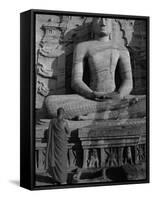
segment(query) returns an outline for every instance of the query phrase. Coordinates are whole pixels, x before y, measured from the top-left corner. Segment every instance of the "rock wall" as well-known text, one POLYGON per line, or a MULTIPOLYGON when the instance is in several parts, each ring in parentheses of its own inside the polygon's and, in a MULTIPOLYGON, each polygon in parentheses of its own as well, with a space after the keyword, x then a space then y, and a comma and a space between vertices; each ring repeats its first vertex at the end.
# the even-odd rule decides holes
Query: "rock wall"
POLYGON ((129 49, 131 53, 132 66, 133 74, 134 86, 133 93, 136 94, 146 94, 146 90, 147 74, 147 60, 146 53, 147 49, 146 48, 147 40, 146 25, 146 21, 144 20, 136 20, 134 26, 134 31, 132 39, 129 45, 130 48, 129 49))

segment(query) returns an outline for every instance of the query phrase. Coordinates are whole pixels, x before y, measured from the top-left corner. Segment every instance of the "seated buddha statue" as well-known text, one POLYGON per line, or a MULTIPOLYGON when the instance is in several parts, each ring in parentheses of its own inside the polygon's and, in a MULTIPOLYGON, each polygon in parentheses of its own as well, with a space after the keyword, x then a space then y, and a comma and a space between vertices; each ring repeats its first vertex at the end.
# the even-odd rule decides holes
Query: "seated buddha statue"
POLYGON ((111 40, 112 28, 112 19, 106 18, 94 18, 93 20, 92 27, 94 38, 93 40, 80 43, 75 47, 73 57, 72 75, 71 82, 71 87, 77 93, 70 95, 51 95, 46 98, 46 106, 49 114, 52 118, 56 115, 56 111, 59 107, 63 107, 65 111, 67 119, 71 119, 78 116, 85 116, 81 119, 97 118, 95 116, 101 119, 106 118, 106 114, 112 110, 113 115, 109 116, 107 114, 107 118, 119 118, 118 111, 122 111, 128 115, 129 117, 131 112, 139 112, 142 116, 145 115, 145 100, 141 101, 139 97, 136 98, 128 94, 132 91, 133 85, 132 72, 131 68, 130 57, 128 50, 125 46, 118 45, 111 40), (88 60, 88 65, 90 73, 90 82, 88 86, 83 80, 84 68, 84 60, 86 57, 88 60), (121 82, 118 88, 116 88, 115 79, 115 74, 117 66, 119 67, 118 73, 121 78, 121 82))

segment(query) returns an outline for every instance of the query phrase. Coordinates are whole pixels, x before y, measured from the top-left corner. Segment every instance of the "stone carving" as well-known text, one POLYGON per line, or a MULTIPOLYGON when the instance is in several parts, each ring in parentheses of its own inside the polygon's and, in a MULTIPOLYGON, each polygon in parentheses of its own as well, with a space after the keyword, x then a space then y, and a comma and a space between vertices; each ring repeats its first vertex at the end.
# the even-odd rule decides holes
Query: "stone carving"
POLYGON ((131 147, 127 147, 126 150, 126 156, 124 158, 124 162, 125 164, 130 163, 128 164, 133 164, 132 154, 131 149, 131 147))
MULTIPOLYGON (((145 160, 145 152, 143 147, 142 149, 142 145, 139 145, 138 144, 136 152, 137 151, 135 159, 134 158, 132 154, 132 147, 129 146, 125 147, 117 147, 103 148, 104 153, 105 151, 105 157, 104 154, 100 155, 101 159, 99 158, 97 153, 97 149, 86 150, 87 154, 86 158, 85 156, 83 162, 84 163, 83 168, 96 168, 100 167, 100 162, 102 168, 109 167, 118 167, 122 166, 126 164, 130 164, 133 165, 134 163, 138 163, 137 164, 145 160), (87 158, 89 159, 86 159, 87 158)), ((101 154, 102 150, 100 153, 101 154)))
POLYGON ((111 19, 103 19, 94 19, 93 24, 93 29, 95 36, 95 40, 82 43, 77 46, 74 53, 74 66, 72 70, 72 88, 78 93, 87 98, 95 99, 105 96, 103 95, 109 96, 109 92, 110 93, 114 92, 115 88, 115 71, 118 60, 121 68, 120 75, 123 79, 123 81, 118 90, 119 96, 123 97, 129 94, 132 88, 132 76, 131 71, 130 58, 128 52, 126 48, 117 46, 111 41, 110 36, 112 32, 112 23, 111 19), (88 59, 90 71, 90 81, 89 86, 82 81, 83 69, 83 59, 86 55, 88 53, 88 59), (124 79, 123 77, 124 73, 124 79))
MULTIPOLYGON (((65 82, 70 86, 70 80, 74 79, 74 69, 71 78, 71 71, 72 63, 67 63, 69 58, 68 57, 72 57, 73 50, 75 45, 79 42, 84 41, 91 39, 94 41, 98 39, 94 31, 91 31, 91 23, 93 18, 89 17, 69 16, 61 16, 51 15, 46 23, 44 23, 41 27, 43 34, 41 41, 39 45, 37 60, 37 71, 39 75, 45 78, 57 78, 57 80, 62 80, 59 87, 63 89, 58 90, 61 91, 65 91, 63 88, 65 88, 65 82), (66 76, 64 72, 61 76, 58 70, 55 74, 55 69, 59 68, 59 63, 57 63, 53 70, 52 65, 52 60, 60 57, 62 55, 68 56, 62 61, 63 69, 68 75, 66 76), (47 68, 45 67, 46 63, 42 60, 40 62, 40 56, 42 57, 51 59, 50 61, 48 60, 47 68)), ((145 78, 145 70, 141 66, 145 67, 145 48, 143 41, 139 48, 135 41, 131 45, 131 40, 132 36, 137 39, 141 40, 145 40, 146 36, 144 30, 139 30, 139 26, 143 26, 143 22, 136 20, 136 24, 134 20, 116 19, 112 19, 112 27, 111 31, 108 36, 109 42, 104 42, 104 44, 110 44, 109 48, 114 48, 119 51, 126 50, 125 46, 130 46, 129 49, 131 48, 135 55, 134 56, 135 62, 137 66, 133 72, 134 81, 133 86, 134 84, 135 91, 141 90, 145 91, 146 84, 144 80, 145 78), (119 42, 122 38, 125 42, 119 42), (139 85, 143 85, 141 89, 139 85)), ((91 77, 88 75, 91 84, 86 84, 91 90, 99 93, 99 86, 100 88, 100 93, 102 90, 102 99, 103 97, 103 93, 108 94, 112 89, 113 92, 116 85, 113 86, 114 81, 111 77, 113 78, 115 69, 114 64, 114 59, 117 56, 112 53, 110 57, 107 58, 110 63, 112 63, 110 67, 105 66, 107 70, 102 71, 97 77, 102 77, 100 82, 105 82, 105 84, 100 84, 104 86, 102 89, 98 80, 97 80, 95 71, 93 74, 94 69, 99 69, 90 67, 91 77), (106 80, 110 81, 111 83, 106 84, 106 80), (108 87, 113 87, 111 90, 108 87), (103 74, 103 76, 99 75, 103 74)), ((74 81, 73 81, 72 86, 77 94, 81 95, 88 99, 88 94, 75 86, 74 81)), ((52 94, 56 94, 57 90, 59 81, 57 81, 56 88, 52 88, 52 94)), ((105 46, 99 50, 101 51, 105 49, 105 46)), ((88 58, 89 64, 92 58, 88 58)), ((94 21, 98 20, 100 19, 96 17, 94 21)), ((55 97, 51 96, 51 101, 55 97)), ((84 110, 84 105, 82 105, 82 110, 84 110)), ((49 108, 49 113, 53 111, 49 108)), ((89 106, 91 106, 89 100, 88 102, 89 106)), ((99 96, 98 99, 95 98, 94 100, 99 100, 99 96)), ((51 107, 51 105, 47 105, 47 107, 51 107)), ((76 109, 70 111, 75 112, 76 109)), ((67 90, 70 90, 69 86, 67 90)), ((97 106, 99 103, 97 101, 97 106)), ((61 105, 58 103, 59 107, 61 105)), ((51 102, 48 104, 52 104, 51 102)), ((103 54, 106 59, 105 55, 103 54)), ((52 106, 55 107, 55 105, 52 106)))
POLYGON ((97 149, 93 149, 91 150, 90 151, 88 155, 87 166, 89 168, 98 168, 100 166, 100 162, 99 161, 97 149))
MULTIPOLYGON (((93 28, 95 39, 87 42, 79 43, 75 49, 74 54, 73 66, 72 73, 72 87, 79 95, 75 95, 75 101, 75 102, 71 101, 72 94, 70 97, 69 95, 61 97, 62 101, 58 101, 58 106, 64 107, 66 113, 75 113, 79 110, 74 108, 69 111, 70 107, 66 104, 64 104, 64 99, 70 104, 68 105, 74 104, 76 105, 76 101, 79 102, 80 110, 79 109, 80 115, 89 114, 89 110, 85 110, 85 107, 92 107, 92 101, 96 101, 95 113, 100 112, 101 102, 105 100, 119 100, 126 97, 131 92, 133 83, 132 82, 132 74, 131 70, 130 57, 127 49, 123 46, 117 44, 111 39, 112 29, 112 23, 111 19, 102 18, 95 18, 93 21, 93 28), (83 60, 86 55, 88 56, 88 60, 90 73, 90 81, 89 85, 84 82, 83 77, 83 60), (117 63, 119 63, 119 74, 122 78, 118 90, 115 84, 115 74, 117 63), (84 99, 79 96, 80 94, 82 96, 86 99, 84 105, 84 99)), ((57 107, 56 100, 56 96, 48 96, 46 100, 46 106, 51 116, 53 116, 53 112, 52 108, 57 107)), ((121 27, 124 30, 126 26, 129 31, 129 35, 132 35, 134 21, 126 22, 120 21, 121 27)), ((128 41, 130 40, 130 36, 126 36, 128 41)), ((110 109, 106 109, 107 111, 110 109)))
MULTIPOLYGON (((70 17, 70 19, 67 25, 67 29, 65 33, 64 40, 64 42, 66 46, 67 47, 73 43, 77 43, 81 41, 87 40, 89 35, 90 24, 92 20, 92 18, 88 17, 81 17, 75 16, 77 17, 72 16, 74 17, 70 17)), ((67 52, 67 49, 66 50, 67 52)))
POLYGON ((54 58, 58 57, 59 56, 63 53, 65 52, 62 50, 61 51, 61 46, 55 45, 54 44, 54 49, 49 49, 42 47, 44 48, 39 50, 39 54, 45 57, 54 58))
MULTIPOLYGON (((132 119, 123 124, 116 120, 106 123, 99 121, 99 125, 97 124, 83 127, 74 132, 77 136, 77 141, 74 135, 69 138, 68 151, 68 168, 71 172, 71 170, 82 169, 87 170, 93 168, 93 170, 97 168, 106 169, 114 167, 120 167, 126 165, 130 165, 135 166, 145 162, 146 152, 145 136, 146 134, 146 123, 145 119, 132 119)), ((45 163, 46 141, 46 128, 48 128, 48 124, 45 123, 50 120, 43 120, 37 129, 36 134, 36 139, 38 140, 36 148, 36 167, 37 171, 45 171, 45 163)), ((72 129, 76 130, 76 127, 71 127, 71 131, 72 129)), ((73 121, 73 124, 77 123, 73 121)))
MULTIPOLYGON (((121 67, 128 64, 131 67, 129 63, 130 57, 126 46, 128 46, 129 50, 135 52, 132 54, 136 64, 139 63, 145 66, 144 62, 145 58, 145 47, 130 46, 131 37, 133 33, 134 21, 126 20, 113 19, 112 32, 109 24, 107 28, 102 24, 103 38, 90 31, 90 24, 92 19, 77 17, 59 17, 53 16, 47 23, 42 26, 43 36, 38 49, 37 70, 38 81, 37 86, 37 92, 43 99, 45 96, 45 103, 50 117, 56 117, 56 111, 59 106, 65 108, 67 119, 87 120, 92 124, 81 132, 78 131, 79 151, 76 148, 76 141, 68 144, 68 166, 69 170, 73 170, 77 168, 85 170, 93 170, 90 168, 99 168, 103 169, 123 166, 128 164, 135 165, 145 161, 145 131, 146 101, 145 96, 140 96, 136 97, 130 96, 126 96, 131 90, 130 86, 126 85, 127 91, 123 87, 117 90, 114 77, 116 71, 117 63, 119 63, 121 69, 120 73, 125 75, 130 75, 128 80, 131 80, 131 70, 127 73, 126 69, 131 68, 121 67), (58 82, 60 79, 60 87, 64 85, 64 80, 68 78, 64 74, 67 69, 71 73, 72 63, 68 60, 73 52, 74 45, 78 44, 74 52, 74 65, 79 64, 80 60, 83 64, 81 55, 85 45, 90 48, 89 43, 93 46, 87 54, 88 64, 88 69, 92 74, 89 80, 89 84, 85 82, 81 79, 91 91, 82 90, 82 87, 74 86, 74 80, 84 74, 85 69, 82 74, 81 70, 73 69, 72 78, 72 86, 77 94, 67 95, 50 95, 51 89, 50 85, 54 86, 52 94, 56 94, 58 82), (102 124, 99 128, 97 124, 106 122, 108 126, 102 124), (126 59, 119 59, 120 53, 124 58, 124 52, 126 59), (126 98, 120 99, 121 91, 126 98), (49 82, 52 79, 56 79, 56 83, 49 82), (104 36, 108 30, 106 41, 104 36), (92 122, 87 119, 95 119, 92 122), (113 35, 116 30, 116 36, 113 35), (79 51, 76 50, 80 46, 79 51), (69 64, 69 69, 66 68, 69 64), (90 41, 84 42, 90 39, 90 41), (109 128, 113 126, 111 130, 109 128)), ((40 156, 36 157, 36 169, 42 172, 45 168, 45 142, 43 137, 40 149, 38 147, 35 154, 40 156)), ((136 76, 141 75, 135 66, 133 64, 136 76)), ((100 17, 99 23, 105 24, 100 17)), ((80 121, 79 123, 87 123, 87 121, 80 121)), ((75 129, 79 127, 76 121, 75 129)), ((146 35, 142 34, 140 40, 146 35)))
POLYGON ((39 44, 39 48, 37 50, 37 61, 36 65, 37 71, 37 77, 38 79, 40 75, 41 77, 41 82, 42 83, 38 82, 38 90, 37 100, 38 98, 37 104, 37 108, 42 106, 44 99, 45 98, 40 98, 39 95, 44 96, 44 97, 48 95, 50 91, 55 94, 59 92, 59 90, 62 94, 65 90, 64 87, 65 87, 64 83, 65 75, 65 53, 63 39, 64 41, 64 32, 65 32, 67 28, 68 18, 70 17, 52 15, 47 21, 46 23, 42 24, 41 29, 43 33, 41 40, 39 44), (56 80, 56 84, 52 84, 52 80, 50 79, 54 79, 56 80))
POLYGON ((133 118, 137 116, 144 117, 146 114, 146 101, 145 96, 141 96, 137 97, 139 101, 133 101, 136 99, 132 96, 130 96, 126 99, 121 101, 119 100, 113 100, 109 99, 104 101, 97 101, 89 100, 80 96, 76 95, 51 95, 53 96, 48 96, 45 101, 48 111, 51 117, 55 117, 56 115, 56 110, 58 109, 59 105, 65 109, 65 112, 66 118, 70 119, 75 118, 76 116, 80 116, 76 118, 79 120, 104 119, 119 119, 124 118, 128 119, 129 118, 133 118))
MULTIPOLYGON (((135 158, 133 157, 132 152, 132 147, 129 146, 125 147, 117 147, 103 148, 103 152, 104 151, 106 156, 105 157, 103 153, 99 158, 98 153, 98 149, 93 148, 89 150, 88 151, 87 160, 84 156, 84 159, 86 160, 80 161, 85 164, 82 167, 85 169, 90 168, 97 168, 101 167, 104 168, 115 167, 119 167, 128 164, 132 164, 130 165, 136 164, 140 164, 140 163, 145 161, 145 144, 140 144, 136 146, 135 145, 136 151, 135 158), (119 153, 122 152, 121 154, 119 153), (101 166, 100 164, 101 162, 101 166)), ((45 171, 46 165, 45 167, 45 163, 46 149, 43 149, 41 148, 36 150, 36 169, 39 171, 45 171)), ((82 165, 78 164, 75 163, 79 162, 77 160, 76 152, 69 149, 68 152, 68 168, 73 169, 78 168, 78 165, 82 165)))
MULTIPOLYGON (((138 145, 133 147, 129 146, 122 147, 118 147, 102 148, 103 151, 99 151, 100 153, 100 158, 98 155, 98 149, 96 148, 90 148, 92 149, 86 151, 87 153, 87 157, 83 157, 83 161, 80 162, 85 164, 81 167, 85 169, 90 168, 97 168, 102 167, 100 168, 119 167, 128 164, 132 165, 135 164, 140 164, 140 163, 145 161, 145 144, 140 144, 138 145), (136 148, 135 157, 132 153, 132 148, 136 148), (100 152, 105 152, 105 157, 103 153, 100 152)), ((45 165, 46 147, 45 149, 41 148, 37 148, 36 153, 36 169, 39 171, 45 171, 46 166, 45 165)), ((78 165, 81 166, 81 164, 77 164, 78 160, 77 161, 77 157, 79 157, 82 155, 76 155, 77 151, 72 151, 71 147, 69 150, 68 148, 68 168, 73 169, 78 168, 78 165)))
POLYGON ((37 66, 37 73, 42 76, 46 78, 52 78, 57 79, 57 77, 53 75, 53 70, 49 70, 45 69, 45 67, 41 64, 38 63, 37 66))
POLYGON ((44 172, 46 168, 46 160, 45 162, 46 158, 45 160, 46 156, 46 149, 40 148, 41 149, 37 149, 35 155, 36 163, 35 161, 36 165, 36 170, 39 172, 44 172))
POLYGON ((110 167, 118 166, 117 160, 117 156, 116 149, 114 148, 107 148, 109 149, 105 149, 105 151, 107 155, 106 162, 105 161, 105 166, 110 167))
POLYGON ((136 154, 137 160, 141 161, 145 160, 145 146, 142 144, 140 144, 136 146, 136 154))
POLYGON ((122 36, 125 41, 125 46, 128 46, 132 38, 134 30, 134 26, 135 20, 128 20, 122 19, 124 20, 120 19, 116 19, 117 22, 119 23, 121 31, 123 32, 123 36, 122 36))
POLYGON ((37 84, 37 91, 40 95, 45 96, 47 96, 49 94, 49 90, 47 86, 45 85, 46 84, 40 81, 38 81, 37 84))
POLYGON ((66 24, 63 20, 65 19, 57 16, 55 16, 49 19, 47 24, 42 25, 41 29, 43 30, 44 34, 43 38, 41 39, 39 53, 44 56, 46 57, 50 57, 52 58, 60 56, 63 52, 64 54, 64 50, 62 50, 63 46, 60 43, 62 39, 63 41, 64 35, 64 33, 66 29, 66 24))

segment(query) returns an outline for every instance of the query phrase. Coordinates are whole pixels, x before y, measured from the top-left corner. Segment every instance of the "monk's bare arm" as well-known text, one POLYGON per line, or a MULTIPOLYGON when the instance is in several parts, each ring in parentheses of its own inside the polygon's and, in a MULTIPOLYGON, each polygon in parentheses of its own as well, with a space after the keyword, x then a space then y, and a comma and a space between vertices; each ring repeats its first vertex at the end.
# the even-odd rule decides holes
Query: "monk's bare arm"
POLYGON ((71 132, 67 121, 65 121, 65 130, 67 135, 70 136, 71 132))
POLYGON ((121 85, 118 91, 120 95, 121 99, 122 98, 126 96, 129 95, 133 87, 132 73, 131 69, 130 56, 128 51, 126 50, 122 50, 121 52, 120 50, 119 65, 120 69, 120 73, 122 81, 121 85))
POLYGON ((73 63, 72 74, 72 78, 71 85, 74 90, 79 94, 84 96, 88 98, 92 98, 93 95, 93 91, 84 83, 83 78, 83 60, 87 53, 87 48, 85 44, 83 43, 81 43, 77 45, 74 51, 73 58, 73 63))

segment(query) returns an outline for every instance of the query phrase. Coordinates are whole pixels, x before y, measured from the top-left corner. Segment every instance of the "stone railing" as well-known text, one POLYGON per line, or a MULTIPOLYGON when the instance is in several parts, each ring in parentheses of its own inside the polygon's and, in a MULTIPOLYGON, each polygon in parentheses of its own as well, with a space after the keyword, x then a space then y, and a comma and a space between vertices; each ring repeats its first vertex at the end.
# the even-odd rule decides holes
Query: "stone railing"
MULTIPOLYGON (((128 164, 136 166, 138 164, 145 162, 146 156, 146 118, 137 119, 120 120, 116 120, 90 121, 82 122, 84 121, 69 121, 69 125, 71 130, 71 135, 68 139, 68 158, 67 163, 68 167, 68 171, 77 168, 85 170, 91 168, 96 170, 98 168, 104 168, 119 167, 128 164)), ((45 172, 46 168, 45 163, 46 150, 47 142, 47 129, 49 124, 49 120, 44 120, 43 124, 36 126, 36 148, 35 152, 36 166, 36 172, 39 173, 45 172)))

